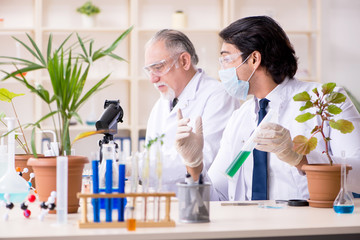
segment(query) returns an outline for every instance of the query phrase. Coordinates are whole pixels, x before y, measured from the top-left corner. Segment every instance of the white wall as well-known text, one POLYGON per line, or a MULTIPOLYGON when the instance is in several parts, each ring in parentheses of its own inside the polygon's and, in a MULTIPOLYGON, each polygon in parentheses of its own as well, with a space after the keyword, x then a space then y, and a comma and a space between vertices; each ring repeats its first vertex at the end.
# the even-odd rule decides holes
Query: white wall
POLYGON ((322 82, 335 82, 339 85, 344 86, 349 89, 354 96, 360 101, 360 77, 359 73, 360 67, 360 0, 322 0, 322 67, 321 71, 322 75, 322 82))

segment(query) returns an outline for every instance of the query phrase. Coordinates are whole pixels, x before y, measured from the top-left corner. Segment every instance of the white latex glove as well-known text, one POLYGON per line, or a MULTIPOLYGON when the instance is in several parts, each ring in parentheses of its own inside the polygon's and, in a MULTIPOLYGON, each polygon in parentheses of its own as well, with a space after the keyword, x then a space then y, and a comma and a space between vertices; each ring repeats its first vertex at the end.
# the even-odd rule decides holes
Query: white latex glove
POLYGON ((202 125, 202 121, 201 117, 197 117, 195 124, 195 132, 192 131, 192 127, 188 126, 190 119, 186 118, 183 118, 182 114, 181 109, 178 109, 177 115, 178 119, 178 124, 176 136, 175 141, 176 148, 183 158, 183 161, 186 166, 194 168, 198 166, 202 163, 203 157, 203 151, 202 153, 204 143, 203 136, 202 125))
POLYGON ((293 149, 293 143, 290 134, 289 130, 285 128, 278 124, 272 123, 264 123, 260 128, 257 134, 254 139, 257 144, 255 148, 258 150, 262 151, 275 153, 279 159, 293 166, 295 166, 299 164, 303 157, 303 155, 296 153, 293 149))

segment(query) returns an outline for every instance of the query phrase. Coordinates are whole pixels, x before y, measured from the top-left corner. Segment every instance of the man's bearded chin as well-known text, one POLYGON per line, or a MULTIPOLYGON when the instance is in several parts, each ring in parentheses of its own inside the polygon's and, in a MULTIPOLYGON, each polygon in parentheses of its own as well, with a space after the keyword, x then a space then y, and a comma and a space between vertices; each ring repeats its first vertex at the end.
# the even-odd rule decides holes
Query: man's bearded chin
POLYGON ((167 91, 163 92, 160 91, 160 94, 161 98, 166 99, 164 100, 172 101, 175 97, 175 92, 169 85, 165 83, 159 82, 154 84, 157 89, 158 89, 158 86, 163 85, 167 87, 167 91))

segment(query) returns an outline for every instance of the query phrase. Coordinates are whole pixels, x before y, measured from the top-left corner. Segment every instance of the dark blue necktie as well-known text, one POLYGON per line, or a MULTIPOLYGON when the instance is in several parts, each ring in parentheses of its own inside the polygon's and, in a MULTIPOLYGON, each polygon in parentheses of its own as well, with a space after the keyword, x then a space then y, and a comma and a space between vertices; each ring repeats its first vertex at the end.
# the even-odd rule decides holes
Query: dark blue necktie
MULTIPOLYGON (((256 149, 253 150, 254 165, 253 169, 252 194, 252 200, 266 200, 267 198, 267 152, 260 151, 256 149)), ((259 101, 260 108, 259 113, 258 126, 264 117, 265 117, 266 113, 266 108, 268 104, 269 100, 265 98, 259 101)))

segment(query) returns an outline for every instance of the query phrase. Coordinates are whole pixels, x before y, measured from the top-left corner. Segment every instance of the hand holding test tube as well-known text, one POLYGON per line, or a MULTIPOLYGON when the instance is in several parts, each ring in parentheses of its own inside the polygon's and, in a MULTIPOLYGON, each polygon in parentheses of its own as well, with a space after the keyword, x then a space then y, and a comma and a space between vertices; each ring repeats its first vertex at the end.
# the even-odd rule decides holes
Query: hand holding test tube
POLYGON ((257 133, 261 127, 264 123, 273 121, 277 119, 277 114, 275 114, 274 110, 270 109, 264 118, 261 122, 255 129, 249 138, 245 143, 239 153, 231 163, 225 172, 228 177, 233 178, 234 176, 251 153, 256 145, 256 142, 253 141, 257 133))

